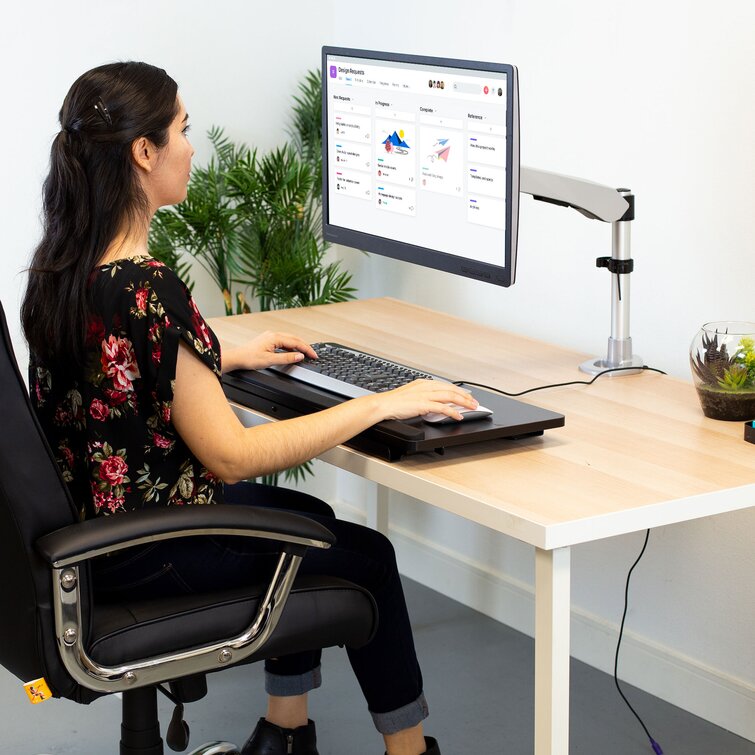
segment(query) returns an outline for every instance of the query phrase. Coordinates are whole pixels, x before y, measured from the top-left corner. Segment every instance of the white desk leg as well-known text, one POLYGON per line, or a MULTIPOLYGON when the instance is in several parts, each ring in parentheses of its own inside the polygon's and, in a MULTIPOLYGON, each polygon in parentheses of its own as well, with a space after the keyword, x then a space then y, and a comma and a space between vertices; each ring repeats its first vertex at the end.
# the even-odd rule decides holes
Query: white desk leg
POLYGON ((551 550, 536 549, 535 599, 536 603, 535 644, 535 755, 567 755, 569 747, 569 670, 570 648, 570 547, 551 550))
POLYGON ((374 501, 368 503, 366 517, 368 526, 387 536, 389 528, 389 516, 390 488, 380 484, 376 484, 376 495, 374 501))

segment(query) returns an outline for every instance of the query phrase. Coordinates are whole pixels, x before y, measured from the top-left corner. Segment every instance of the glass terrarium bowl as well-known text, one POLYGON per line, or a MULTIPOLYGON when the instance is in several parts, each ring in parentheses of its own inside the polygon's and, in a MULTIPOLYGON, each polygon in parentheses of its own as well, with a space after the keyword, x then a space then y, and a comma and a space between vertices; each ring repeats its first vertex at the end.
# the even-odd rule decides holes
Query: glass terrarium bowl
POLYGON ((693 378, 703 412, 708 417, 721 420, 742 421, 755 419, 755 323, 739 321, 720 321, 704 324, 690 345, 690 361, 693 378))

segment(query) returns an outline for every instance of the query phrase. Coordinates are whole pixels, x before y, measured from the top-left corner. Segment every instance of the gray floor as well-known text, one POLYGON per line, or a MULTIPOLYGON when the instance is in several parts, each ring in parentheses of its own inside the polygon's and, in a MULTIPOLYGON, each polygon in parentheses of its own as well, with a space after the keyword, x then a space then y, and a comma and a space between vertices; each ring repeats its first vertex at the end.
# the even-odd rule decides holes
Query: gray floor
MULTIPOLYGON (((533 747, 533 640, 409 580, 405 591, 414 623, 431 714, 426 731, 439 739, 444 755, 531 755, 533 747)), ((0 669, 0 753, 19 755, 115 755, 118 751, 120 708, 117 699, 103 698, 86 708, 60 699, 32 707, 14 677, 0 669)), ((652 752, 643 732, 616 693, 612 678, 578 662, 572 662, 570 755, 638 755, 652 752)), ((317 721, 320 755, 377 755, 383 752, 342 650, 327 650, 324 660, 324 687, 311 695, 311 715, 317 721)), ((256 666, 231 670, 210 677, 210 694, 203 700, 187 707, 194 746, 217 738, 242 743, 265 707, 260 668, 256 666)), ((626 692, 667 755, 755 755, 755 744, 733 735, 656 698, 628 686, 626 692)), ((171 713, 166 704, 163 717, 163 731, 171 713)))

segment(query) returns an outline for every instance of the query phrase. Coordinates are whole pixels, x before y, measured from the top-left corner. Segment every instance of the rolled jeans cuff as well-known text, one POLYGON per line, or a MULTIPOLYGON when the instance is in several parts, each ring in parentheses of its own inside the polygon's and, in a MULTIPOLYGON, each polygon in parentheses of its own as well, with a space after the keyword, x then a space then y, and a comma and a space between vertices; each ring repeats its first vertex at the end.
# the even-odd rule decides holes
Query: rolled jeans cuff
POLYGON ((416 700, 396 710, 384 713, 371 712, 375 727, 380 734, 389 735, 416 726, 429 716, 429 709, 423 692, 416 700))
POLYGON ((265 689, 267 694, 281 697, 301 695, 306 693, 321 686, 322 681, 321 674, 321 666, 315 668, 302 674, 288 675, 278 675, 265 670, 265 689))

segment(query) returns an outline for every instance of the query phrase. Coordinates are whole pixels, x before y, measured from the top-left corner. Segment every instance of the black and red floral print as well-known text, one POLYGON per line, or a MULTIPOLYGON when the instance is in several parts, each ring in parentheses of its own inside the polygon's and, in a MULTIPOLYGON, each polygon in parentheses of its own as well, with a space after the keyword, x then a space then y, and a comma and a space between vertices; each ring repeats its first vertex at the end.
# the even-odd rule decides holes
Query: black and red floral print
POLYGON ((86 335, 86 368, 83 375, 73 375, 63 367, 55 368, 39 363, 32 354, 29 373, 31 398, 64 478, 76 502, 82 502, 82 518, 103 515, 149 506, 217 503, 222 500, 222 482, 202 466, 177 434, 170 420, 179 341, 183 341, 219 378, 220 374, 220 351, 218 341, 202 317, 188 289, 168 267, 148 256, 122 259, 96 269, 90 281, 91 312, 86 335))

